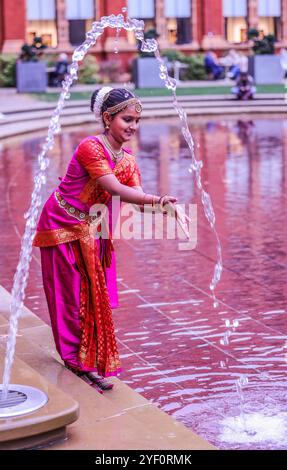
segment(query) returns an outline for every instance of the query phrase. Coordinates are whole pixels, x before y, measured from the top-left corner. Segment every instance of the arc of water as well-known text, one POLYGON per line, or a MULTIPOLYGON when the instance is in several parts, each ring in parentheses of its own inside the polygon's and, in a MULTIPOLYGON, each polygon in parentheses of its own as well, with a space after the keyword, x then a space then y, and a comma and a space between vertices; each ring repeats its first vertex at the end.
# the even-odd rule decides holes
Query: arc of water
POLYGON ((190 171, 195 173, 196 184, 200 192, 206 218, 215 234, 217 242, 217 250, 218 260, 215 266, 213 277, 210 286, 214 301, 214 306, 217 306, 214 290, 221 277, 222 267, 222 258, 220 241, 215 228, 215 216, 210 197, 202 188, 201 179, 202 162, 195 158, 194 142, 188 126, 186 113, 179 104, 176 95, 176 81, 168 75, 167 67, 160 55, 158 44, 155 39, 144 39, 144 22, 136 19, 126 18, 121 14, 102 17, 99 21, 93 23, 91 30, 87 32, 85 41, 74 51, 69 71, 62 84, 62 90, 56 107, 51 118, 46 139, 38 158, 39 170, 34 179, 35 185, 32 193, 30 207, 25 215, 26 223, 24 234, 22 238, 19 260, 13 280, 12 297, 10 308, 11 313, 3 378, 3 386, 2 399, 7 397, 12 365, 14 359, 18 321, 22 311, 29 271, 32 249, 32 242, 35 234, 37 220, 42 200, 41 193, 42 186, 46 183, 45 173, 49 164, 48 151, 53 147, 55 135, 59 133, 61 128, 59 120, 65 104, 65 100, 69 99, 71 85, 77 78, 78 74, 79 62, 83 60, 88 51, 95 43, 106 27, 116 28, 118 34, 121 29, 134 32, 135 36, 141 43, 141 50, 145 52, 153 52, 159 63, 160 76, 164 82, 166 88, 172 91, 173 99, 173 104, 182 123, 182 133, 190 150, 192 160, 191 162, 190 171))

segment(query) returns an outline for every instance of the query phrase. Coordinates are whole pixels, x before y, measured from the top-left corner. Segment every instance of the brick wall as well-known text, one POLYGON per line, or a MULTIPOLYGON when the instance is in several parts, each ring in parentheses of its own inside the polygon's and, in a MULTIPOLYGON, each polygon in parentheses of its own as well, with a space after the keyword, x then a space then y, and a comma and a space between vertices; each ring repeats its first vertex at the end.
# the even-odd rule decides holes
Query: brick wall
POLYGON ((3 28, 1 27, 2 32, 2 36, 1 40, 2 44, 1 46, 4 52, 19 52, 19 47, 23 44, 25 40, 26 26, 26 4, 25 0, 1 0, 1 6, 0 11, 3 28))

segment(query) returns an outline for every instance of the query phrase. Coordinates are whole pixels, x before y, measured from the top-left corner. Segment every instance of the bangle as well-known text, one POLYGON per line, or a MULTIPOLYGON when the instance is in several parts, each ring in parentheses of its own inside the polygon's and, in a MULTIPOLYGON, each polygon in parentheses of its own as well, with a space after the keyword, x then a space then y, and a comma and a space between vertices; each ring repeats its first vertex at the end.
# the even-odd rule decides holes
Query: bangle
POLYGON ((152 204, 152 202, 146 202, 146 197, 149 197, 147 198, 151 197, 153 202, 153 195, 146 193, 144 193, 143 202, 142 201, 143 206, 145 204, 152 204))
POLYGON ((157 197, 158 196, 154 195, 152 197, 152 207, 155 208, 157 204, 156 199, 157 201, 157 197))
POLYGON ((163 196, 162 195, 159 201, 159 204, 162 210, 164 209, 164 199, 166 195, 163 196))

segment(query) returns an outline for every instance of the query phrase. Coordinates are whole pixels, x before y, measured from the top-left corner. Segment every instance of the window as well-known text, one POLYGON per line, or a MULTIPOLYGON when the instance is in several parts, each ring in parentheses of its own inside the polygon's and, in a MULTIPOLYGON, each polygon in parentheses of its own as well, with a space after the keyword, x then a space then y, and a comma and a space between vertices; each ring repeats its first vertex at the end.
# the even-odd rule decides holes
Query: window
POLYGON ((26 1, 27 13, 27 21, 42 20, 55 20, 56 15, 55 4, 55 0, 28 0, 26 1))
POLYGON ((69 40, 72 45, 78 45, 82 43, 85 39, 85 34, 91 27, 91 23, 95 16, 94 11, 94 4, 93 0, 66 0, 66 16, 69 22, 69 40))
POLYGON ((128 0, 128 13, 131 18, 144 19, 149 19, 154 18, 155 14, 155 11, 154 0, 128 0))
POLYGON ((165 16, 169 18, 175 17, 176 18, 190 18, 191 16, 191 4, 190 0, 165 0, 165 16))
POLYGON ((165 0, 165 15, 167 19, 167 23, 168 39, 169 43, 174 44, 185 44, 191 42, 191 0, 165 0))
POLYGON ((247 0, 223 0, 223 16, 226 17, 247 17, 247 0))
POLYGON ((258 0, 258 16, 261 17, 280 17, 281 15, 281 0, 258 0))
POLYGON ((44 44, 50 47, 57 47, 57 38, 56 13, 55 0, 26 0, 27 25, 26 32, 26 39, 28 43, 32 43, 35 36, 41 36, 44 44))
POLYGON ((94 9, 93 0, 66 0, 66 15, 68 20, 82 20, 93 19, 94 17, 94 9))
POLYGON ((225 36, 228 41, 234 43, 239 43, 247 41, 247 0, 223 0, 223 14, 225 22, 225 36))
POLYGON ((278 39, 281 35, 281 0, 258 0, 258 13, 259 19, 258 28, 260 32, 261 36, 270 34, 274 35, 278 39))
MULTIPOLYGON (((127 4, 128 6, 128 14, 131 18, 135 18, 144 20, 145 24, 145 31, 156 30, 155 15, 155 0, 128 0, 127 4)), ((129 43, 135 45, 136 41, 134 34, 135 33, 131 31, 127 31, 127 37, 129 43)))

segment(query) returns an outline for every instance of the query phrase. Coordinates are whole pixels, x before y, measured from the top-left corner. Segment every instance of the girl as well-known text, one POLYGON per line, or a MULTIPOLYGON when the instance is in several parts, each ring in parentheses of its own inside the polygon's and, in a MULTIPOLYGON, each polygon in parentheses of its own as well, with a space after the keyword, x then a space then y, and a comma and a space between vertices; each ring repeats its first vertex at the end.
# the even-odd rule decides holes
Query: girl
POLYGON ((97 118, 101 117, 105 128, 102 134, 85 138, 77 147, 67 169, 66 175, 44 205, 38 224, 33 244, 41 249, 41 259, 43 282, 56 347, 65 365, 99 391, 111 389, 114 385, 103 378, 120 373, 120 363, 115 336, 111 309, 118 307, 118 299, 116 283, 115 260, 112 237, 112 210, 112 195, 119 196, 121 201, 136 204, 143 210, 145 204, 152 204, 153 210, 172 211, 176 217, 175 197, 146 194, 141 187, 141 176, 134 157, 122 146, 133 137, 138 127, 142 108, 139 99, 126 89, 115 89, 106 86, 92 95, 91 108, 97 118), (90 208, 95 204, 104 204, 108 212, 108 237, 95 236, 95 230, 99 231, 101 218, 89 215, 90 208))

